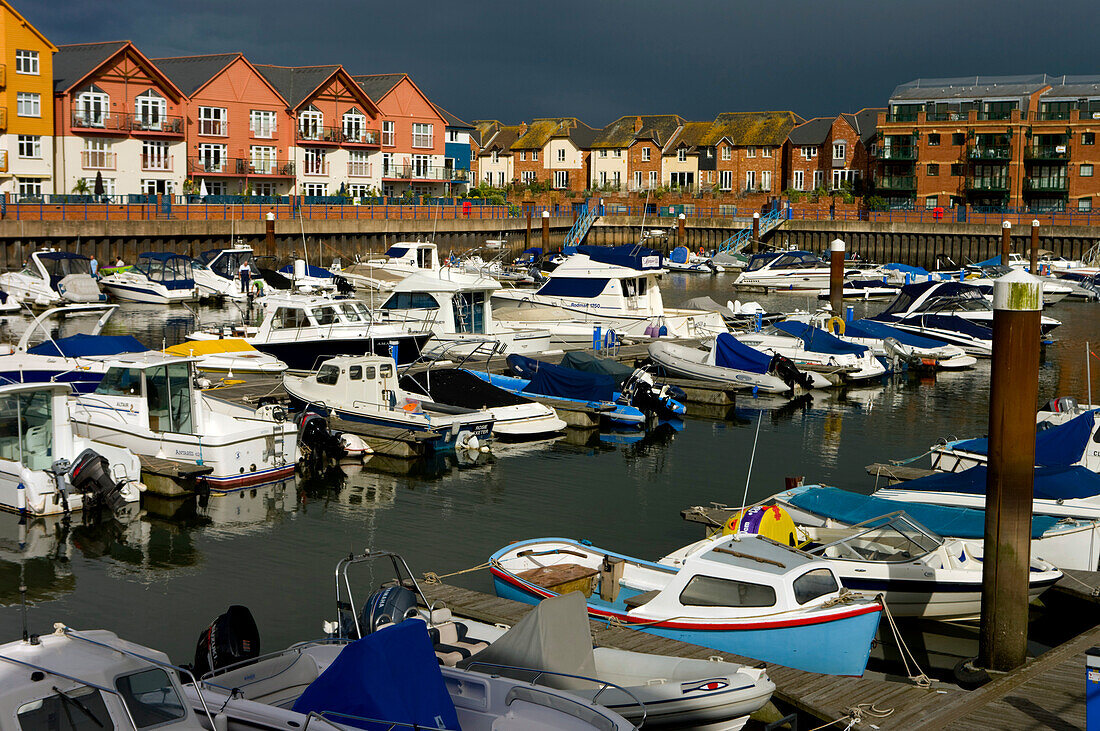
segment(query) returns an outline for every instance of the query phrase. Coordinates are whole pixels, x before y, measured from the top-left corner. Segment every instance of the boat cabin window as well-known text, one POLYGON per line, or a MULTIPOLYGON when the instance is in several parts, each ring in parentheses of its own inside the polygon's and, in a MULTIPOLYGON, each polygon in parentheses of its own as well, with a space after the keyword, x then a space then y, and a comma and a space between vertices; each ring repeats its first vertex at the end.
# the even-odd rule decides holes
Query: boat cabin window
POLYGON ((752 258, 746 270, 750 272, 761 269, 775 259, 777 255, 760 255, 752 257, 752 258))
POLYGON ((309 326, 309 321, 304 310, 297 308, 291 308, 279 307, 272 319, 272 329, 295 329, 309 326))
POLYGON ((624 288, 624 294, 627 296, 645 296, 647 285, 647 278, 641 277, 636 279, 632 278, 623 280, 624 288))
POLYGON ((317 374, 316 379, 316 383, 323 385, 336 385, 339 379, 340 371, 339 366, 331 365, 322 365, 317 374))
POLYGON ((610 280, 605 278, 590 278, 555 276, 551 276, 536 293, 540 295, 583 298, 592 298, 601 294, 610 280))
POLYGON ((470 333, 485 334, 485 292, 460 292, 453 295, 452 302, 455 325, 455 332, 460 333, 470 333))
POLYGON ((393 246, 388 249, 384 254, 384 256, 392 258, 402 258, 408 251, 408 247, 401 247, 393 246))
POLYGON ((52 450, 53 432, 52 409, 53 404, 51 392, 45 390, 0 396, 0 459, 17 462, 32 470, 43 470, 49 468, 54 460, 52 450))
POLYGON ((47 273, 53 278, 60 279, 72 274, 91 274, 91 267, 90 260, 82 257, 48 258, 44 256, 39 259, 47 273))
POLYGON ((312 314, 318 325, 330 325, 338 322, 339 318, 335 307, 327 306, 312 310, 312 314))
POLYGON ((190 370, 186 361, 149 368, 146 372, 146 391, 150 429, 154 431, 188 434, 192 434, 192 414, 190 370))
POLYGON ((111 717, 108 712, 101 692, 85 686, 70 690, 56 691, 53 695, 21 705, 16 712, 21 731, 113 731, 114 725, 111 717))
POLYGON ((417 267, 424 269, 430 269, 432 264, 431 249, 427 248, 421 248, 417 250, 417 267))
POLYGON ((379 366, 379 376, 382 378, 387 378, 392 377, 393 373, 393 367, 389 364, 383 364, 379 366))
POLYGON ((793 582, 793 590, 796 601, 801 605, 820 597, 838 591, 839 587, 833 573, 828 569, 823 568, 809 571, 801 576, 793 582))
POLYGON ((142 392, 142 373, 140 369, 112 367, 106 373, 96 389, 95 393, 99 395, 112 396, 140 396, 142 392))
POLYGON ((362 366, 351 366, 349 369, 349 380, 362 380, 362 366))
POLYGON ((184 718, 186 713, 183 703, 167 673, 162 668, 153 668, 121 677, 116 680, 115 686, 127 707, 138 729, 150 728, 184 718))
POLYGON ((376 368, 373 366, 367 366, 364 368, 365 380, 374 380, 376 377, 376 368))
POLYGON ((365 319, 358 309, 352 305, 347 303, 344 303, 337 306, 344 319, 348 322, 352 323, 361 322, 365 319))
POLYGON ((681 604, 685 606, 752 607, 769 607, 776 605, 776 595, 773 587, 747 582, 700 575, 696 575, 691 578, 679 596, 681 604))
POLYGON ((42 279, 42 274, 29 260, 19 274, 21 275, 38 279, 42 279))
POLYGON ((390 310, 417 309, 439 309, 438 303, 433 296, 425 292, 399 292, 392 295, 381 307, 381 309, 390 310))

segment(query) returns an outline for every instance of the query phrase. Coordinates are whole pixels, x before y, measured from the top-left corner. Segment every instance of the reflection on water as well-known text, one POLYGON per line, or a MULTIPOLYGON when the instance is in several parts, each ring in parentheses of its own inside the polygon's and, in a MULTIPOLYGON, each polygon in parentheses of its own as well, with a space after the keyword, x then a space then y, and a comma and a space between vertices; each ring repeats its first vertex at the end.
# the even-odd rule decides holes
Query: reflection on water
MULTIPOLYGON (((863 468, 870 463, 919 455, 940 437, 984 434, 987 429, 988 362, 973 370, 921 378, 902 376, 869 387, 811 394, 794 401, 771 396, 740 396, 733 407, 691 410, 680 431, 672 423, 629 437, 571 430, 562 438, 530 444, 494 444, 493 453, 462 464, 452 455, 414 462, 375 456, 364 465, 333 465, 293 481, 186 501, 144 499, 140 512, 90 528, 75 519, 67 528, 56 519, 20 522, 16 516, 0 514, 0 638, 14 638, 19 632, 18 588, 21 575, 29 587, 31 630, 48 631, 53 621, 111 629, 136 641, 163 648, 179 661, 189 659, 197 632, 230 603, 246 604, 257 617, 265 648, 273 649, 319 633, 322 618, 332 615, 332 571, 339 557, 371 547, 399 551, 416 572, 448 573, 476 565, 508 541, 550 535, 585 538, 646 559, 658 557, 701 536, 699 527, 680 520, 680 509, 713 501, 740 503, 758 423, 760 432, 748 498, 757 500, 782 489, 787 475, 869 491, 874 484, 863 468)), ((1057 343, 1045 349, 1039 387, 1042 401, 1061 394, 1085 399, 1084 342, 1100 339, 1100 305, 1062 302, 1047 311, 1064 322, 1057 343)), ((186 309, 123 305, 109 328, 111 334, 132 334, 151 346, 176 343, 199 324, 186 309)), ((735 297, 731 276, 693 277, 674 275, 663 286, 668 305, 705 294, 722 303, 735 297)), ((816 308, 817 300, 801 295, 750 295, 769 309, 816 308)), ((947 654, 966 652, 964 640, 940 635, 916 641, 947 654)), ((199 309, 202 325, 240 321, 239 310, 199 309)), ((490 578, 482 571, 453 579, 472 588, 491 592, 490 578)), ((26 326, 24 319, 16 318, 1 326, 14 334, 26 326)), ((855 304, 857 316, 878 311, 882 304, 855 304)), ((1095 368, 1094 389, 1100 396, 1100 368, 1095 368)))

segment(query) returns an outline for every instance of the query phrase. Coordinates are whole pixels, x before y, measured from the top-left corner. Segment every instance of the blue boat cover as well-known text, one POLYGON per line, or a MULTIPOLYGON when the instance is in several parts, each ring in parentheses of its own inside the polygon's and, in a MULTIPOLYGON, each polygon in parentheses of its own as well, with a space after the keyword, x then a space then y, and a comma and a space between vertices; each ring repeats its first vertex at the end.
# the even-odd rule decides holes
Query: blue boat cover
POLYGON ((833 355, 841 355, 848 354, 861 356, 869 350, 866 346, 846 342, 825 331, 803 322, 787 320, 775 323, 776 328, 801 339, 805 345, 806 349, 812 352, 833 355))
POLYGON ((638 245, 604 246, 584 245, 577 248, 578 253, 587 255, 594 261, 639 270, 661 270, 661 254, 655 250, 638 245))
POLYGON ((729 333, 720 333, 717 337, 715 343, 715 365, 749 372, 763 374, 768 372, 773 357, 742 343, 729 333))
MULTIPOLYGON (((951 506, 943 506, 891 500, 850 492, 836 487, 813 486, 787 499, 789 503, 801 509, 851 525, 856 524, 901 510, 923 525, 941 536, 961 538, 979 539, 984 537, 985 514, 983 510, 951 506)), ((1059 519, 1052 516, 1035 515, 1032 519, 1032 538, 1039 538, 1046 531, 1058 523, 1059 519)))
POLYGON ((447 691, 425 623, 418 619, 407 619, 399 624, 383 628, 346 646, 328 668, 308 686, 292 707, 293 712, 345 714, 330 719, 340 724, 365 729, 390 729, 394 723, 426 729, 444 728, 458 731, 460 727, 454 705, 447 691), (359 719, 371 719, 390 723, 370 723, 359 719))
MULTIPOLYGON (((1037 465, 1048 467, 1068 467, 1080 461, 1088 444, 1094 430, 1097 410, 1091 410, 1060 425, 1037 431, 1035 446, 1035 457, 1037 465)), ((955 449, 982 454, 988 454, 988 438, 977 438, 956 442, 951 446, 955 449)))
POLYGON ((995 256, 983 261, 977 263, 975 266, 981 267, 985 267, 1000 266, 1002 262, 1001 261, 1001 254, 994 255, 995 256))
POLYGON ((608 278, 586 278, 555 276, 551 276, 535 294, 566 297, 593 298, 601 294, 609 282, 608 278))
POLYGON ((689 250, 683 246, 678 246, 672 250, 669 257, 670 261, 679 264, 686 264, 689 259, 689 250))
MULTIPOLYGON (((311 265, 306 265, 306 276, 317 278, 332 278, 334 275, 329 270, 319 267, 311 265)), ((293 264, 289 264, 278 270, 280 274, 294 275, 294 270, 293 264)))
POLYGON ((40 252, 38 255, 39 259, 44 260, 71 260, 75 259, 84 260, 89 260, 89 258, 82 255, 69 252, 57 251, 52 252, 40 252))
POLYGON ((892 263, 882 266, 883 269, 918 275, 929 275, 928 271, 920 267, 905 265, 897 263, 892 263))
POLYGON ((921 336, 898 329, 877 321, 866 319, 861 319, 846 323, 845 335, 849 337, 872 339, 881 339, 892 338, 905 345, 922 348, 938 348, 943 346, 943 342, 921 336))
POLYGON ((596 373, 589 373, 539 361, 516 354, 507 356, 507 361, 511 369, 521 378, 529 379, 528 385, 523 388, 523 392, 534 395, 542 395, 584 401, 600 401, 611 402, 615 400, 616 382, 612 376, 596 373))
POLYGON ((542 248, 538 247, 531 247, 523 251, 520 256, 527 255, 531 255, 536 259, 542 256, 543 252, 542 248))
MULTIPOLYGON (((1100 475, 1082 466, 1066 467, 1036 467, 1034 477, 1034 497, 1038 499, 1060 500, 1095 497, 1100 494, 1100 475)), ((987 471, 986 466, 977 466, 959 473, 938 473, 906 482, 902 485, 905 490, 975 494, 984 494, 986 489, 987 471)))
POLYGON ((69 357, 73 358, 77 357, 100 356, 144 352, 149 349, 135 338, 129 335, 115 336, 78 334, 49 340, 28 349, 27 353, 37 355, 69 357))

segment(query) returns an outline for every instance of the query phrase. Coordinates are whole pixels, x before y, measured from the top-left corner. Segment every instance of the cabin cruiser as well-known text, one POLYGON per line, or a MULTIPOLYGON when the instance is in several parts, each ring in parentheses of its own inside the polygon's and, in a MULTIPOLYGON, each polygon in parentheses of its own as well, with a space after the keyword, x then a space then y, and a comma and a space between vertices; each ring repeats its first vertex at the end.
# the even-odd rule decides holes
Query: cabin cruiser
POLYGON ((710 337, 728 330, 720 314, 713 312, 665 308, 658 281, 663 271, 661 254, 644 246, 612 246, 582 246, 549 274, 548 280, 535 292, 511 288, 494 292, 496 317, 514 328, 549 329, 553 339, 575 345, 591 345, 595 327, 634 337, 710 337))
POLYGON ((236 374, 279 374, 287 370, 287 365, 275 357, 257 350, 243 339, 231 337, 207 340, 189 340, 163 349, 163 352, 175 355, 192 357, 196 359, 196 368, 205 374, 218 374, 225 373, 230 379, 236 374))
POLYGON ((50 249, 45 249, 31 254, 21 271, 0 274, 0 287, 10 296, 28 305, 44 307, 64 303, 91 303, 106 300, 92 274, 91 259, 82 255, 50 249))
MULTIPOLYGON (((1008 274, 1015 265, 1007 267, 1001 266, 998 259, 998 264, 982 266, 980 276, 967 278, 965 282, 970 285, 978 287, 987 301, 992 302, 995 279, 1008 274)), ((1081 288, 1072 283, 1046 276, 1034 274, 1042 283, 1042 293, 1044 306, 1052 305, 1063 300, 1081 288)), ((1028 267, 1025 261, 1024 270, 1028 267)))
POLYGON ((35 318, 22 334, 18 343, 6 354, 0 355, 0 382, 32 383, 59 382, 70 384, 76 393, 86 393, 94 390, 107 369, 106 359, 125 353, 136 353, 148 350, 145 345, 130 335, 105 336, 100 333, 118 308, 118 305, 95 304, 91 305, 71 305, 47 310, 35 318))
POLYGON ((253 251, 250 247, 236 246, 232 248, 208 250, 200 254, 193 266, 192 275, 200 297, 215 297, 241 301, 246 300, 249 295, 242 290, 239 272, 242 264, 247 264, 253 281, 259 277, 259 271, 253 261, 253 251))
MULTIPOLYGON (((753 255, 734 283, 735 286, 752 286, 792 290, 821 290, 829 287, 830 265, 811 252, 798 250, 769 252, 753 255)), ((858 270, 846 269, 845 276, 858 275, 858 270)))
POLYGON ((196 387, 195 359, 151 351, 112 358, 103 379, 93 393, 75 397, 69 408, 78 435, 125 448, 142 455, 210 469, 203 479, 215 490, 223 491, 292 476, 298 457, 298 432, 280 407, 269 405, 256 409, 220 399, 196 387))
POLYGON ((396 242, 379 257, 362 261, 342 270, 340 274, 358 289, 371 289, 385 292, 390 290, 406 277, 414 273, 437 274, 442 268, 436 244, 432 242, 416 241, 396 242))
POLYGON ((544 538, 516 542, 492 554, 490 567, 498 596, 532 604, 580 587, 586 596, 589 616, 599 621, 614 620, 637 630, 812 672, 860 676, 864 672, 881 613, 881 604, 842 593, 841 583, 831 562, 757 535, 730 535, 708 543, 682 558, 678 566, 646 561, 592 546, 589 542, 560 538, 544 538))
MULTIPOLYGON (((806 525, 794 522, 781 506, 754 506, 734 517, 739 533, 744 534, 757 531, 766 512, 775 524, 787 524, 793 530, 799 550, 828 560, 846 588, 867 599, 882 597, 893 616, 955 621, 977 619, 981 612, 983 542, 940 537, 900 510, 871 518, 851 526, 806 525)), ((1029 596, 1033 601, 1062 577, 1062 572, 1046 561, 1032 557, 1029 575, 1029 596)), ((666 556, 661 562, 677 567, 688 556, 722 537, 704 539, 666 556)))
POLYGON ((473 353, 513 353, 530 354, 543 352, 551 348, 550 334, 547 330, 527 329, 514 329, 503 324, 493 316, 492 294, 502 286, 493 279, 446 268, 438 274, 415 272, 394 286, 389 297, 376 311, 383 323, 413 324, 418 329, 430 329, 434 337, 424 354, 467 355, 473 353))
POLYGON ((777 322, 761 331, 738 334, 738 338, 743 344, 772 356, 779 355, 791 360, 800 371, 812 371, 824 376, 835 385, 875 379, 885 375, 886 369, 866 346, 845 342, 823 330, 799 321, 787 320, 777 322))
POLYGON ((478 449, 480 442, 490 438, 495 419, 490 412, 478 409, 463 409, 452 407, 442 410, 434 402, 423 400, 400 386, 393 358, 375 355, 333 357, 324 361, 316 373, 305 375, 284 374, 283 384, 293 403, 303 410, 334 416, 345 421, 386 426, 424 435, 433 449, 478 449))
POLYGON ((843 341, 869 348, 875 357, 895 370, 903 364, 915 369, 954 370, 973 367, 978 361, 961 347, 918 335, 880 322, 867 319, 843 320, 827 312, 813 315, 794 315, 789 319, 809 323, 828 332, 843 341))
POLYGON ((196 287, 192 269, 193 260, 188 256, 165 252, 145 252, 140 255, 136 264, 125 271, 107 275, 100 280, 100 286, 113 298, 120 301, 161 304, 193 300, 196 296, 196 287))
POLYGON ((424 346, 432 336, 432 331, 420 323, 404 324, 378 322, 364 303, 356 300, 303 295, 272 294, 264 297, 260 325, 253 327, 226 327, 189 334, 188 340, 207 340, 221 338, 241 338, 253 347, 282 361, 293 370, 314 370, 319 359, 338 355, 377 354, 391 356, 401 365, 415 361, 421 356, 424 346))
POLYGON ((113 511, 128 502, 137 501, 144 486, 140 481, 139 459, 129 450, 75 435, 69 417, 67 400, 72 388, 64 383, 0 384, 0 508, 36 516, 67 513, 100 504, 113 511))
POLYGON ((764 669, 716 659, 699 660, 594 646, 583 595, 578 591, 543 600, 514 625, 489 624, 454 615, 445 607, 434 608, 401 556, 387 551, 369 551, 341 560, 336 569, 338 618, 325 624, 338 636, 360 636, 407 615, 425 620, 439 664, 537 683, 536 674, 545 674, 543 680, 616 712, 641 727, 664 726, 734 730, 742 728, 750 715, 765 704, 775 688, 764 669), (367 596, 358 615, 351 568, 369 568, 373 584, 382 586, 367 596), (386 563, 393 566, 393 580, 375 579, 376 564, 380 564, 384 578, 386 563))
POLYGON ((650 357, 660 368, 672 375, 726 384, 732 387, 763 393, 788 393, 795 395, 814 388, 825 388, 833 385, 825 376, 811 371, 801 372, 790 359, 778 354, 769 354, 746 345, 728 332, 717 335, 712 347, 705 350, 663 342, 650 343, 648 350, 650 357))

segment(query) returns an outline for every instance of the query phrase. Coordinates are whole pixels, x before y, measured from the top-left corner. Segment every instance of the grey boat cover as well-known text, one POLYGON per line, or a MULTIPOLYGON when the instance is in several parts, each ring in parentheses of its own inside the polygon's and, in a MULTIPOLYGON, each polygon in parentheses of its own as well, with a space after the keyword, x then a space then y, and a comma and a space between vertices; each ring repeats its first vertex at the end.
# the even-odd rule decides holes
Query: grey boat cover
POLYGON ((683 309, 692 309, 719 313, 725 318, 732 319, 738 317, 732 310, 725 306, 718 303, 709 296, 701 296, 688 300, 679 307, 683 309))
MULTIPOLYGON (((581 592, 571 592, 561 596, 545 599, 502 636, 485 649, 457 664, 463 668, 477 662, 483 662, 537 670, 545 670, 594 678, 596 673, 592 639, 589 628, 586 599, 581 592)), ((539 683, 563 690, 593 688, 593 683, 571 678, 550 675, 540 678, 539 683)), ((530 680, 536 676, 534 672, 473 667, 474 671, 491 672, 522 680, 530 680)))
POLYGON ((610 376, 615 380, 617 386, 621 387, 624 381, 634 372, 635 368, 610 358, 601 358, 584 351, 567 351, 560 362, 560 366, 585 372, 610 376))

